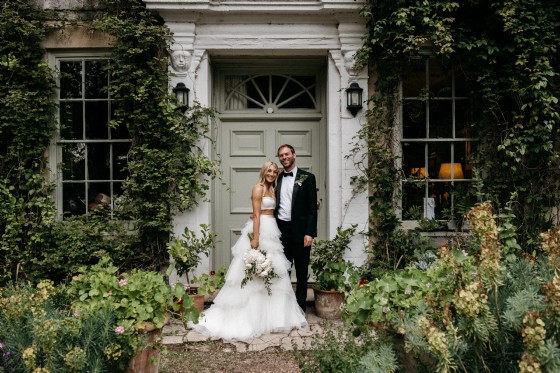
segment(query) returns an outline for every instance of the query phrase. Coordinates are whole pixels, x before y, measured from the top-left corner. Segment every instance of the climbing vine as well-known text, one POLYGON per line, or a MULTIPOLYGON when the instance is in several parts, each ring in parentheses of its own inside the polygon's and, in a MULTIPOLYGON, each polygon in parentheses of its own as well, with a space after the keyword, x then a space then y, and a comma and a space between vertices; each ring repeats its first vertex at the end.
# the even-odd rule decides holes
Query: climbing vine
POLYGON ((549 228, 556 218, 551 209, 559 204, 560 198, 557 138, 560 121, 560 108, 558 104, 558 46, 560 42, 560 9, 554 1, 510 0, 487 2, 473 0, 424 2, 368 0, 361 13, 367 19, 369 30, 363 46, 357 55, 358 63, 364 66, 368 64, 376 76, 375 91, 371 98, 368 120, 359 135, 359 140, 367 142, 369 153, 363 175, 355 182, 369 188, 371 205, 372 236, 376 237, 372 256, 377 260, 384 258, 388 260, 393 232, 399 224, 395 214, 398 184, 402 178, 400 170, 395 166, 394 141, 398 141, 393 132, 396 124, 396 111, 400 103, 396 92, 402 72, 411 57, 428 51, 461 69, 467 77, 474 120, 472 127, 479 134, 476 167, 480 180, 479 197, 495 202, 498 208, 507 206, 520 239, 529 250, 536 244, 538 233, 549 228))
POLYGON ((44 153, 52 137, 54 128, 53 114, 55 108, 49 97, 55 84, 45 61, 41 44, 50 29, 46 24, 47 14, 34 6, 32 1, 24 0, 8 0, 3 2, 0 8, 0 217, 0 278, 4 278, 23 270, 24 266, 30 262, 45 243, 45 233, 54 220, 54 207, 51 200, 49 186, 43 175, 46 171, 44 153))
POLYGON ((219 173, 218 165, 206 157, 199 147, 200 140, 206 138, 213 111, 196 103, 184 113, 178 110, 168 88, 168 50, 173 37, 161 18, 147 9, 141 0, 99 0, 93 9, 76 9, 71 18, 64 12, 45 13, 31 0, 6 0, 0 9, 0 102, 0 133, 2 140, 0 147, 0 218, 2 281, 18 275, 33 278, 52 276, 47 267, 70 271, 80 264, 87 264, 99 257, 108 255, 124 266, 162 268, 169 262, 166 248, 172 229, 172 218, 175 213, 191 209, 206 193, 209 180, 219 173), (127 128, 132 141, 123 196, 118 209, 113 214, 101 212, 90 217, 67 219, 63 222, 55 221, 55 209, 46 175, 45 153, 54 134, 55 124, 55 106, 50 99, 55 87, 53 77, 44 58, 45 52, 41 44, 53 29, 45 26, 53 19, 59 27, 77 22, 112 36, 111 61, 107 68, 111 80, 110 93, 117 106, 110 125, 115 128, 122 126, 127 128), (113 219, 110 223, 102 224, 103 219, 113 219))
POLYGON ((197 146, 199 139, 205 137, 208 131, 207 121, 213 114, 212 110, 195 105, 184 115, 175 106, 168 90, 168 53, 172 36, 161 18, 146 9, 141 0, 101 0, 100 5, 105 8, 104 16, 94 21, 91 26, 116 38, 111 54, 110 75, 112 79, 111 94, 119 103, 112 126, 127 126, 133 141, 129 157, 129 177, 125 183, 125 203, 137 226, 141 243, 140 252, 145 255, 146 261, 160 267, 168 262, 166 244, 172 231, 172 215, 174 211, 183 211, 193 207, 197 202, 197 198, 205 195, 208 178, 216 175, 219 170, 217 164, 206 158, 197 146))

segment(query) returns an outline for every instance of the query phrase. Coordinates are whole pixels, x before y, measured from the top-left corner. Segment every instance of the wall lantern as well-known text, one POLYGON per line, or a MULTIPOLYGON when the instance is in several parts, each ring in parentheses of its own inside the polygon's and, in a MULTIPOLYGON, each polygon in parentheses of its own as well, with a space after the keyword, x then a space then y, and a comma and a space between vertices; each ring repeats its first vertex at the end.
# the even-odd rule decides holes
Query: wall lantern
POLYGON ((350 84, 349 88, 346 88, 347 98, 347 108, 355 118, 358 111, 362 109, 362 95, 363 89, 355 82, 350 84))
POLYGON ((184 83, 180 82, 179 82, 173 90, 174 95, 175 94, 176 98, 176 102, 179 110, 180 110, 184 113, 188 107, 189 105, 189 94, 190 90, 186 87, 184 83))

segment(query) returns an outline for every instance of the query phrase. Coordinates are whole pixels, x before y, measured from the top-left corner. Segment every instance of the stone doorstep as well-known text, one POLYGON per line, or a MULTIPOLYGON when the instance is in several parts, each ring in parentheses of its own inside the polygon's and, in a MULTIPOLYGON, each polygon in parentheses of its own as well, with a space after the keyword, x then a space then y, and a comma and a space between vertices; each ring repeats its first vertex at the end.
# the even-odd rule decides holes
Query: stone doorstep
MULTIPOLYGON (((325 320, 317 316, 313 306, 309 306, 306 312, 306 316, 309 326, 304 329, 294 329, 287 333, 269 333, 259 337, 243 341, 222 341, 226 344, 230 344, 232 349, 238 352, 257 351, 261 351, 271 347, 277 347, 286 350, 293 350, 294 345, 300 350, 307 350, 311 348, 311 342, 314 335, 321 334, 324 330, 322 325, 325 320)), ((204 335, 193 330, 185 329, 183 324, 177 320, 171 320, 169 324, 164 327, 162 335, 164 345, 173 346, 179 346, 192 343, 194 344, 212 341, 216 341, 219 339, 212 339, 204 335)))

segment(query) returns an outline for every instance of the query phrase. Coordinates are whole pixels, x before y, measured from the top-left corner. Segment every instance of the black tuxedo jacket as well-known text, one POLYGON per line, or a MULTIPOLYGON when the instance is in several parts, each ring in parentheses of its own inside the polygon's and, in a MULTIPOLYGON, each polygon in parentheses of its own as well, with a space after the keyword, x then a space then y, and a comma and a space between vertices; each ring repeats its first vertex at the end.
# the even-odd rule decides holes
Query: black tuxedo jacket
MULTIPOLYGON (((312 237, 317 237, 317 197, 316 180, 314 175, 299 168, 295 177, 292 199, 292 205, 291 218, 293 230, 293 238, 294 240, 303 242, 303 238, 306 234, 312 237)), ((280 194, 282 183, 284 177, 281 173, 277 181, 276 192, 276 204, 275 215, 277 218, 280 201, 280 194)))

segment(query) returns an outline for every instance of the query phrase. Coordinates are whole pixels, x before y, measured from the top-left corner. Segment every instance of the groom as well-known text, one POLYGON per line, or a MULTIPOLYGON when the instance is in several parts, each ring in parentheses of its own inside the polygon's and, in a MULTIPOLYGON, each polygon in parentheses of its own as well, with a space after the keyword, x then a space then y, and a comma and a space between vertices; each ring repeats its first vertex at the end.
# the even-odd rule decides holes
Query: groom
POLYGON ((296 291, 296 298, 300 307, 305 311, 306 307, 308 270, 312 242, 317 233, 317 197, 316 180, 314 175, 298 168, 295 162, 296 158, 295 149, 291 145, 286 144, 279 146, 277 154, 280 162, 285 169, 280 174, 277 181, 276 196, 277 205, 275 211, 275 215, 281 234, 281 239, 287 259, 295 266, 297 282, 296 291))

